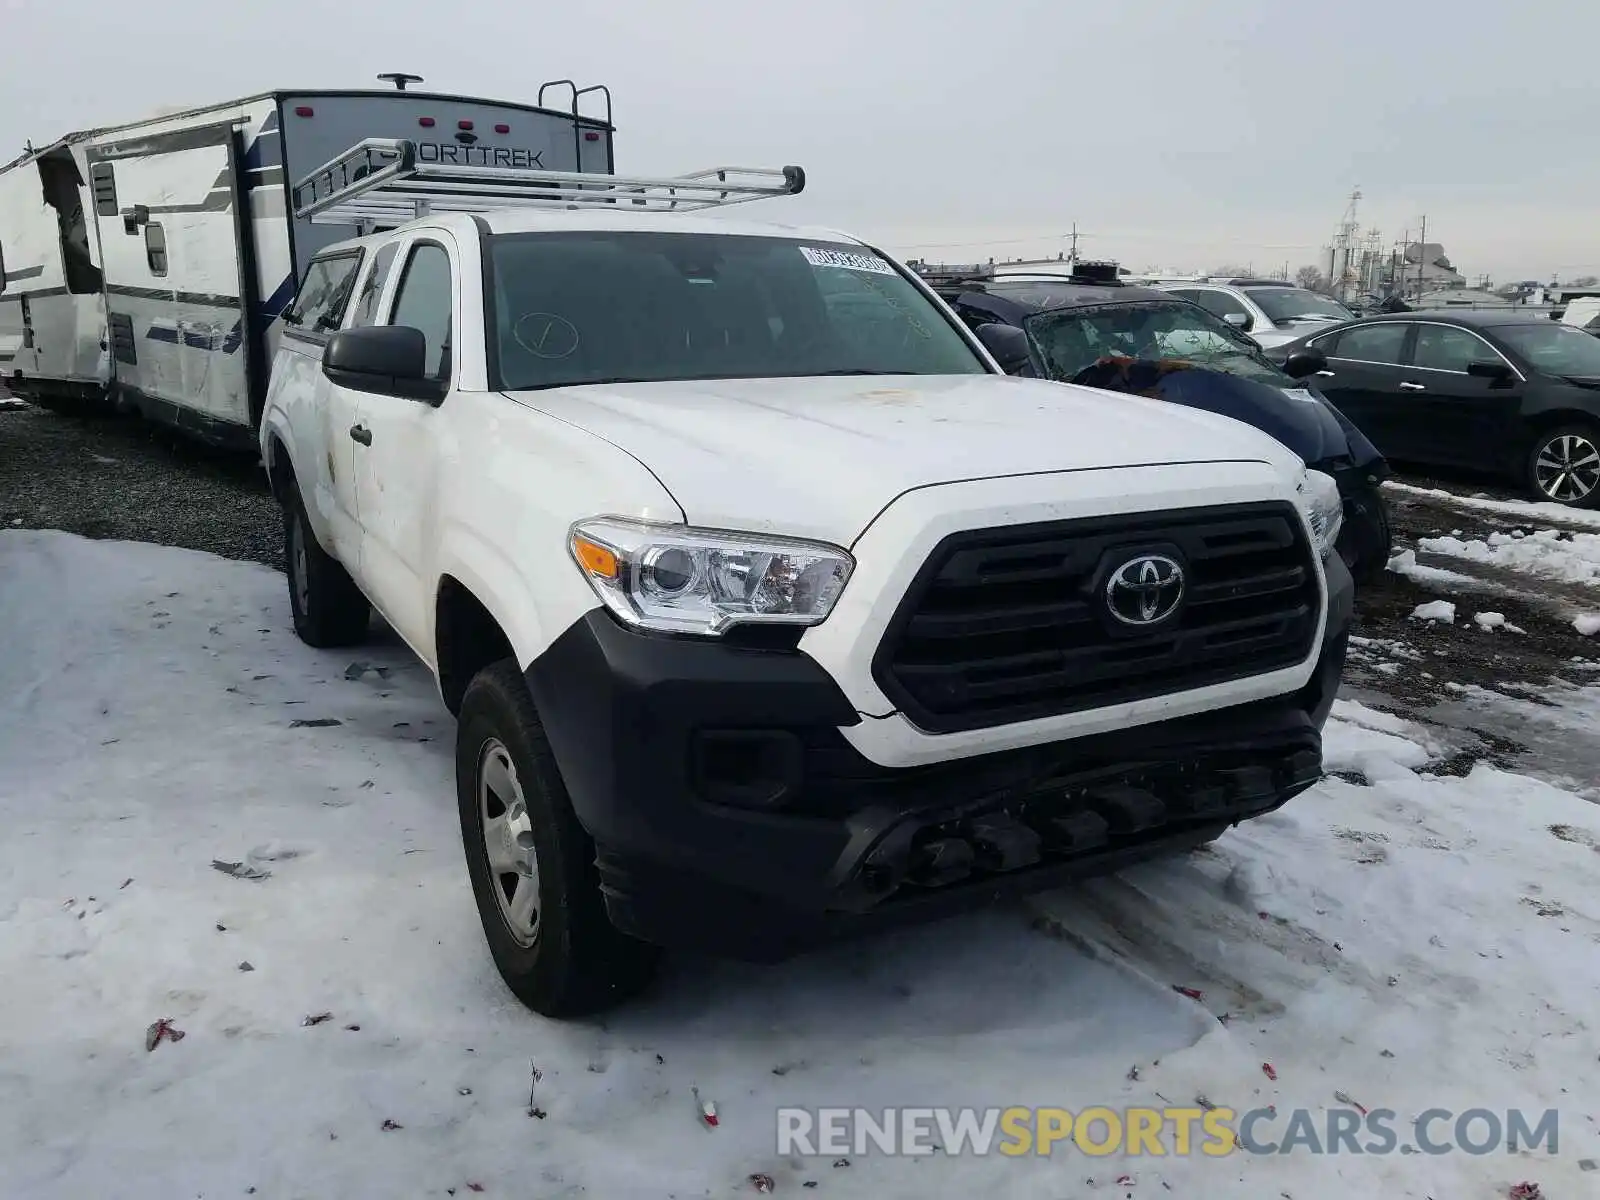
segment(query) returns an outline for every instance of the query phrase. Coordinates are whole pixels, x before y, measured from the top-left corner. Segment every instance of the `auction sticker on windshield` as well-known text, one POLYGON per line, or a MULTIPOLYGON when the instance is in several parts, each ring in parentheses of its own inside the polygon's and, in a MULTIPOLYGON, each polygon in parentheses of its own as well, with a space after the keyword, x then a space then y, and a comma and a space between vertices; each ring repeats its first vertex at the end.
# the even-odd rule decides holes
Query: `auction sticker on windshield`
POLYGON ((840 251, 818 247, 800 246, 799 251, 812 266, 832 267, 890 275, 897 273, 887 261, 870 253, 840 251))

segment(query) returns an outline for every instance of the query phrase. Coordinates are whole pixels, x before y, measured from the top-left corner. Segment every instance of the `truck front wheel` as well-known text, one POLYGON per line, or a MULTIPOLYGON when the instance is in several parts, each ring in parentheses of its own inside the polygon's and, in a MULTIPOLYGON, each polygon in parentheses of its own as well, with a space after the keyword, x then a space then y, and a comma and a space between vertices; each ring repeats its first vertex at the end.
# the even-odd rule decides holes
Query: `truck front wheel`
POLYGON ((366 637, 370 622, 370 605, 341 564, 319 546, 310 526, 299 491, 291 491, 285 503, 285 557, 294 629, 302 641, 315 648, 328 648, 358 644, 366 637))
POLYGON ((509 658, 484 669, 469 683, 460 708, 456 754, 456 777, 461 826, 472 888, 493 961, 510 989, 526 1006, 547 1017, 576 1017, 606 1009, 641 991, 651 978, 657 955, 654 948, 621 934, 608 920, 594 863, 594 846, 574 812, 518 665, 509 658))

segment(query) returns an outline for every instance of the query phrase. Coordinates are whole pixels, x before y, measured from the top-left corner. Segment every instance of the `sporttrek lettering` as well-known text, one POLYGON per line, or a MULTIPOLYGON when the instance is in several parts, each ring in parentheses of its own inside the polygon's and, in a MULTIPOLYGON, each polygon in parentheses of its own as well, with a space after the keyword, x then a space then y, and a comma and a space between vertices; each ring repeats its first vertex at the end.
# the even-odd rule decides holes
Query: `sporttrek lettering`
POLYGON ((422 162, 529 169, 544 169, 542 158, 543 151, 532 151, 528 149, 446 143, 420 142, 416 144, 418 160, 422 162))

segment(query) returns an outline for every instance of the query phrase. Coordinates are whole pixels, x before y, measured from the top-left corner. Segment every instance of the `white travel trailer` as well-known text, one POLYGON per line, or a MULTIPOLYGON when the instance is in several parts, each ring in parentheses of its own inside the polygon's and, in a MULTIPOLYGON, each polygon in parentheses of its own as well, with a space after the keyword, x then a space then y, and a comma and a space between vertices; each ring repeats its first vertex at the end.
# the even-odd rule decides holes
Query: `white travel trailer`
POLYGON ((393 90, 274 92, 125 125, 73 133, 0 169, 0 384, 45 406, 109 403, 163 421, 212 443, 253 447, 281 322, 313 253, 353 232, 295 216, 292 184, 333 168, 342 152, 369 138, 408 139, 423 162, 608 174, 614 171, 610 91, 562 80, 542 85, 534 106, 408 90, 418 75, 385 75, 393 90))

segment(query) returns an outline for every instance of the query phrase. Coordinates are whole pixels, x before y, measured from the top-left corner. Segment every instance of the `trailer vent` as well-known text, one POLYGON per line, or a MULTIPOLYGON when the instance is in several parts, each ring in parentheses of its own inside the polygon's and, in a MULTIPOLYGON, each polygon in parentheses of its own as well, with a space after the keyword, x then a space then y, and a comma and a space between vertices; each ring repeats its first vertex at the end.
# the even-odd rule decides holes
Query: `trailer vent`
POLYGON ((91 165, 91 183, 96 212, 99 216, 118 216, 118 209, 113 162, 101 161, 91 165))
POLYGON ((138 360, 131 316, 126 313, 108 313, 107 326, 111 351, 116 361, 135 366, 138 360))

